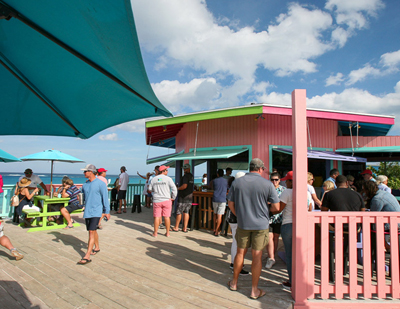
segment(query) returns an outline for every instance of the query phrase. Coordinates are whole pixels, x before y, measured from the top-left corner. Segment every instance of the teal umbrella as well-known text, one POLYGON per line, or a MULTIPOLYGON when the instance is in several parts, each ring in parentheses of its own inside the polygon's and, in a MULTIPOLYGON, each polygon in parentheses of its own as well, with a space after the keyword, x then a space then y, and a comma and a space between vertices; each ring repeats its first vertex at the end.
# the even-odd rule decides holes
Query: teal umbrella
POLYGON ((130 0, 0 0, 0 91, 1 95, 0 106, 4 112, 0 113, 0 135, 38 135, 69 136, 88 138, 111 126, 133 120, 157 116, 172 116, 169 110, 162 105, 153 92, 146 73, 139 46, 130 0))
POLYGON ((42 152, 36 153, 22 157, 19 159, 22 161, 51 161, 51 190, 52 192, 52 187, 53 169, 54 161, 64 162, 75 163, 81 163, 85 161, 83 161, 70 155, 69 155, 57 150, 52 149, 50 150, 46 150, 42 152))
POLYGON ((6 152, 0 149, 0 162, 8 163, 11 162, 20 162, 21 160, 6 152))

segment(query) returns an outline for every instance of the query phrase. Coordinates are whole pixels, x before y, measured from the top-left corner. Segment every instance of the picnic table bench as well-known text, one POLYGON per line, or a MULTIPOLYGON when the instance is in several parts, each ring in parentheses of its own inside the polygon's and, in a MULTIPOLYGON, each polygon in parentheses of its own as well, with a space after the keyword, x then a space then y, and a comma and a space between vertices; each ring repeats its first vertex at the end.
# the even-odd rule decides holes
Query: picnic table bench
MULTIPOLYGON (((42 211, 38 211, 33 209, 25 209, 21 211, 26 214, 26 218, 34 218, 30 225, 32 228, 27 231, 30 232, 57 229, 63 228, 68 225, 64 217, 63 219, 63 224, 58 224, 55 222, 49 221, 49 217, 56 216, 61 216, 61 211, 49 211, 49 206, 53 204, 63 204, 64 207, 68 206, 69 198, 59 198, 55 197, 51 198, 45 195, 34 196, 34 205, 38 206, 40 200, 42 203, 42 211), (40 223, 39 221, 40 217, 42 219, 40 223)), ((80 213, 84 210, 79 209, 72 212, 71 214, 75 214, 80 213)), ((75 227, 80 226, 80 224, 75 222, 73 225, 75 227)), ((22 222, 19 226, 25 226, 26 222, 22 222)))

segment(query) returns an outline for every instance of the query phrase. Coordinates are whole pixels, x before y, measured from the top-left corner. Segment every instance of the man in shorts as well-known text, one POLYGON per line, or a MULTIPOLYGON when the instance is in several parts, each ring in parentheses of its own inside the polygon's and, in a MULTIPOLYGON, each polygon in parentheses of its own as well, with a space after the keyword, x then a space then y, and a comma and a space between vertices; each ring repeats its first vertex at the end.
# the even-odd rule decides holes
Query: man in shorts
POLYGON ((119 184, 118 193, 119 207, 118 212, 115 213, 121 214, 122 204, 123 202, 124 204, 124 208, 123 212, 126 213, 126 196, 127 188, 129 181, 129 175, 125 172, 127 171, 125 166, 122 166, 120 169, 121 173, 119 176, 119 184))
POLYGON ((170 218, 172 210, 172 201, 176 199, 177 193, 177 189, 175 184, 171 178, 167 176, 168 172, 169 166, 161 165, 159 169, 160 174, 154 177, 150 183, 149 182, 148 192, 153 194, 153 205, 154 227, 153 237, 157 237, 159 226, 161 222, 161 217, 164 217, 166 232, 165 236, 170 237, 170 218))
POLYGON ((79 189, 75 186, 73 181, 70 179, 66 179, 63 184, 64 184, 63 188, 61 192, 61 196, 64 198, 70 198, 69 202, 67 207, 62 207, 60 210, 61 214, 63 215, 67 222, 67 226, 63 229, 68 229, 73 228, 73 223, 72 219, 70 215, 73 211, 83 208, 83 205, 79 205, 78 195, 81 193, 79 189))
POLYGON ((89 233, 88 249, 86 255, 77 263, 80 265, 84 265, 90 263, 91 261, 90 257, 100 252, 99 243, 99 239, 97 231, 98 225, 103 213, 108 220, 110 219, 110 210, 107 187, 104 182, 96 178, 97 170, 95 166, 91 164, 89 164, 83 169, 85 177, 89 180, 83 185, 82 190, 84 195, 85 207, 83 218, 85 218, 87 230, 89 233))
POLYGON ((217 174, 217 178, 212 181, 213 197, 212 201, 213 205, 214 217, 214 236, 219 236, 219 230, 222 220, 222 216, 224 215, 226 207, 226 199, 228 188, 228 180, 223 177, 225 172, 221 169, 218 169, 217 174))
POLYGON ((187 227, 189 220, 189 212, 192 205, 193 193, 194 181, 194 177, 190 170, 191 167, 190 164, 184 164, 183 166, 184 174, 181 181, 181 185, 178 188, 178 205, 176 213, 176 220, 175 227, 171 228, 172 231, 177 232, 179 231, 179 226, 183 213, 183 223, 182 232, 188 233, 187 227))
POLYGON ((279 207, 279 199, 275 189, 271 182, 261 176, 264 171, 264 164, 262 160, 256 158, 250 161, 249 171, 251 172, 233 182, 230 191, 228 205, 233 214, 237 216, 238 225, 236 235, 238 250, 234 262, 234 273, 232 281, 227 282, 230 290, 237 291, 238 278, 243 266, 244 258, 248 248, 252 247, 252 287, 250 297, 252 299, 257 299, 265 295, 265 291, 258 288, 258 284, 262 266, 262 251, 268 243, 269 215, 268 203, 275 207, 279 207))

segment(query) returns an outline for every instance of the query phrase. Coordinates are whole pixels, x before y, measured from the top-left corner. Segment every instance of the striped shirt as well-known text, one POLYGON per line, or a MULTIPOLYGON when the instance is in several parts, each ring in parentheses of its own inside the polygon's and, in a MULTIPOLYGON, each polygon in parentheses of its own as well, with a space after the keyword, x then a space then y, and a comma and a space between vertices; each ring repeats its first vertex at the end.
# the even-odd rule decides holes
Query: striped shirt
POLYGON ((79 205, 78 195, 80 192, 80 190, 74 185, 67 189, 66 193, 69 195, 70 199, 69 204, 75 205, 79 205))

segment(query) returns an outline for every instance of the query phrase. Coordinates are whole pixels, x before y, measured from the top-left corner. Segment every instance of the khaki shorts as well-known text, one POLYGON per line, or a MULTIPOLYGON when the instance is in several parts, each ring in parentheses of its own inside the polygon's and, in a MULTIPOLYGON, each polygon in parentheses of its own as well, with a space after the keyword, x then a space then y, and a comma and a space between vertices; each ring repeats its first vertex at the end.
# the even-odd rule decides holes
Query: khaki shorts
POLYGON ((264 230, 246 230, 240 229, 238 226, 237 231, 235 237, 237 244, 238 248, 245 249, 250 247, 254 250, 260 251, 264 249, 268 243, 269 239, 269 231, 268 229, 264 230))

